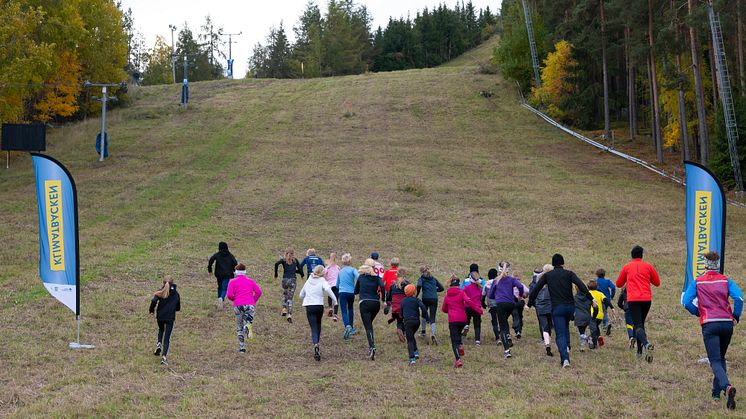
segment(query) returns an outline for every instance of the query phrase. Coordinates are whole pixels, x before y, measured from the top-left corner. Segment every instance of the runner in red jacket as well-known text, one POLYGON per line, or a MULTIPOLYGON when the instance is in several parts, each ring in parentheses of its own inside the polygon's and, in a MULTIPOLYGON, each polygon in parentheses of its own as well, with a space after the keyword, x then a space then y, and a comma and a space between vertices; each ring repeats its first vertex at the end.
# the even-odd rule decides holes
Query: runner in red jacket
POLYGON ((642 260, 643 248, 636 244, 631 251, 632 260, 622 268, 616 282, 616 287, 622 287, 626 285, 628 306, 634 323, 634 334, 637 345, 637 357, 644 357, 647 362, 653 362, 653 345, 648 341, 645 328, 645 321, 650 309, 652 296, 651 285, 658 287, 660 283, 659 275, 652 265, 642 260))

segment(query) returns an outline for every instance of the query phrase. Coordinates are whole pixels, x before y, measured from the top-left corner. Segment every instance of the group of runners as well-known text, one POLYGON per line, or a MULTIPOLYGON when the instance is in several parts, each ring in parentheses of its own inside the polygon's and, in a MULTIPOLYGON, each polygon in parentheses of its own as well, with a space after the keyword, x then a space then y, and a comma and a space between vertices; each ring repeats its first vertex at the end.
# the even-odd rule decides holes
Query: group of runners
MULTIPOLYGON (((351 254, 345 252, 337 261, 337 254, 332 252, 326 262, 311 248, 300 262, 290 247, 274 265, 274 278, 282 267, 282 296, 280 313, 289 323, 293 323, 294 299, 298 278, 307 278, 299 293, 309 326, 314 359, 321 361, 321 324, 325 315, 337 323, 340 310, 344 328, 343 337, 346 341, 358 332, 355 327, 354 302, 356 297, 367 340, 369 360, 375 360, 376 350, 373 322, 380 312, 389 315, 388 324, 395 323, 399 341, 406 342, 410 366, 414 366, 419 358, 417 337, 437 346, 436 321, 440 293, 446 292, 439 310, 447 315, 448 327, 456 368, 462 368, 465 352, 463 340, 473 326, 474 344, 481 345, 481 321, 485 309, 489 312, 494 337, 502 347, 504 359, 512 358, 513 337, 522 339, 524 307, 535 308, 539 326, 539 339, 544 344, 547 357, 553 355, 550 338, 553 330, 562 369, 570 367, 571 338, 570 322, 578 329, 580 351, 594 350, 604 345, 603 334, 610 335, 617 286, 621 289, 616 305, 624 311, 626 330, 630 349, 636 348, 637 358, 653 362, 654 346, 648 339, 645 322, 651 306, 652 297, 651 286, 660 286, 660 278, 654 267, 643 259, 643 248, 635 245, 631 252, 632 260, 622 267, 615 282, 608 280, 604 269, 597 269, 595 278, 585 283, 572 271, 564 269, 564 257, 558 253, 552 256, 551 263, 536 269, 528 287, 511 274, 511 264, 505 261, 490 269, 486 280, 480 275, 478 264, 471 264, 465 279, 452 275, 446 287, 434 277, 429 266, 420 267, 418 280, 410 282, 410 273, 400 267, 400 260, 392 257, 386 270, 376 251, 358 268, 353 267, 351 254), (512 316, 513 335, 509 321, 512 316)), ((713 373, 712 398, 718 400, 725 393, 727 407, 734 410, 736 389, 730 384, 726 371, 725 355, 743 306, 743 296, 737 285, 719 272, 720 256, 713 251, 705 255, 707 271, 689 286, 682 299, 685 309, 700 317, 705 346, 713 373), (729 299, 735 301, 732 309, 729 299)), ((246 340, 252 337, 256 304, 262 295, 261 287, 247 275, 245 266, 231 254, 226 243, 220 242, 218 251, 209 259, 208 269, 217 279, 218 306, 222 306, 226 299, 232 302, 240 353, 246 352, 246 340)), ((156 315, 159 329, 155 353, 166 365, 170 338, 176 311, 180 310, 180 299, 172 278, 167 277, 152 298, 149 312, 156 315)))

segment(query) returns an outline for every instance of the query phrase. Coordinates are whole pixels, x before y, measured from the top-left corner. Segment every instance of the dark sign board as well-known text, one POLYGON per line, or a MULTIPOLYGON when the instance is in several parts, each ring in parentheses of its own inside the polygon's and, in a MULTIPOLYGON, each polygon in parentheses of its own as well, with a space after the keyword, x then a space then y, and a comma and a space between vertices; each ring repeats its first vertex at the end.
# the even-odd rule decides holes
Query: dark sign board
POLYGON ((46 126, 43 124, 2 124, 2 136, 0 149, 4 151, 46 151, 46 126))

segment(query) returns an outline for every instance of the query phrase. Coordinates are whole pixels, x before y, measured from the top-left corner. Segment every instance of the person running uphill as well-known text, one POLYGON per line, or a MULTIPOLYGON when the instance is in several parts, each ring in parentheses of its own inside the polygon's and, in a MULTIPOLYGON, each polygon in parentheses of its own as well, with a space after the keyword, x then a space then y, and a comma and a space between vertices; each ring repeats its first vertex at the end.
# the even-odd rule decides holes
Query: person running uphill
MULTIPOLYGON (((386 307, 383 314, 387 314, 390 309, 391 313, 391 317, 388 321, 389 324, 396 322, 396 329, 398 338, 401 342, 405 342, 405 331, 403 317, 401 317, 400 308, 401 301, 406 297, 405 290, 406 286, 411 284, 398 274, 396 280, 386 292, 386 307)), ((413 288, 416 293, 416 288, 413 284, 413 288)))
MULTIPOLYGON (((547 356, 553 356, 551 349, 552 312, 551 300, 549 294, 548 287, 543 287, 538 293, 535 306, 537 317, 542 339, 545 346, 547 356)), ((541 270, 537 268, 538 272, 535 271, 532 282, 529 287, 530 292, 534 290, 539 279, 546 273, 553 269, 552 265, 546 263, 541 270)))
POLYGON ((320 344, 321 324, 324 313, 324 302, 326 296, 333 301, 334 305, 338 303, 335 295, 324 276, 325 270, 324 265, 317 265, 313 270, 300 292, 300 297, 303 301, 303 305, 306 309, 307 317, 311 331, 311 336, 314 353, 314 358, 317 362, 321 360, 320 344))
POLYGON ((254 280, 246 276, 246 268, 244 264, 237 264, 235 272, 235 278, 229 282, 226 297, 233 302, 233 308, 236 325, 236 329, 239 346, 239 352, 245 353, 245 339, 251 339, 253 336, 253 322, 256 312, 255 306, 262 294, 262 290, 254 280))
POLYGON ((614 309, 612 302, 616 292, 616 288, 613 282, 605 277, 606 271, 602 268, 596 269, 596 271, 598 290, 605 296, 608 301, 608 305, 602 307, 603 311, 603 329, 605 332, 606 336, 610 336, 612 327, 610 320, 610 312, 608 311, 614 309))
POLYGON ((595 304, 591 314, 591 321, 590 325, 591 337, 591 341, 589 344, 590 349, 595 349, 604 345, 604 341, 601 335, 601 326, 606 313, 607 309, 611 304, 608 298, 602 292, 598 290, 598 282, 595 280, 590 280, 588 284, 589 291, 593 297, 595 304))
POLYGON ((628 306, 633 320, 634 330, 637 346, 637 354, 638 358, 644 357, 647 362, 653 362, 653 351, 654 347, 648 340, 645 327, 645 321, 651 307, 652 294, 651 285, 658 287, 660 283, 659 275, 652 265, 642 260, 643 250, 642 246, 636 245, 631 252, 632 261, 628 262, 621 270, 616 282, 618 288, 626 285, 628 306))
POLYGON ((448 315, 449 330, 452 347, 455 359, 455 367, 460 368, 464 365, 461 358, 465 353, 462 341, 462 334, 463 330, 466 325, 467 317, 466 311, 467 307, 482 315, 482 310, 479 304, 472 301, 459 287, 460 281, 457 277, 453 276, 441 309, 448 315))
POLYGON ((502 262, 500 265, 501 270, 499 275, 493 283, 488 293, 488 297, 494 301, 497 311, 501 339, 504 349, 504 357, 507 359, 512 357, 511 350, 512 342, 510 339, 510 331, 508 323, 508 318, 512 313, 515 307, 515 298, 514 289, 518 289, 521 297, 526 297, 526 289, 522 283, 512 276, 508 276, 509 266, 508 262, 502 262))
POLYGON ((338 308, 339 292, 337 284, 340 268, 337 264, 337 256, 336 252, 331 252, 329 258, 329 262, 324 272, 325 278, 336 298, 333 305, 332 302, 332 298, 328 297, 329 309, 327 315, 328 317, 332 317, 334 322, 338 322, 338 308))
POLYGON ((309 248, 306 253, 306 256, 300 263, 301 268, 307 268, 307 274, 309 278, 313 270, 317 266, 325 266, 324 262, 322 258, 318 256, 316 250, 313 248, 309 248))
POLYGON ((573 292, 573 284, 577 286, 580 292, 584 294, 588 299, 593 299, 586 286, 577 276, 574 272, 563 269, 564 259, 562 255, 556 254, 551 258, 554 269, 544 274, 538 281, 535 287, 529 296, 528 307, 534 306, 539 293, 544 286, 548 287, 552 308, 552 319, 556 334, 556 342, 560 355, 562 368, 566 368, 570 366, 568 347, 570 342, 569 323, 572 319, 575 311, 573 292))
MULTIPOLYGON (((481 305, 481 302, 484 285, 484 280, 479 277, 479 273, 477 271, 473 271, 470 275, 471 279, 468 285, 463 287, 463 291, 472 302, 477 305, 481 305)), ((467 316, 467 325, 464 329, 464 336, 466 333, 466 329, 472 321, 474 325, 474 333, 475 345, 481 345, 481 328, 482 312, 478 313, 468 306, 466 310, 467 316)))
POLYGON ((287 316, 287 321, 292 324, 292 311, 293 299, 297 284, 296 279, 296 275, 304 276, 302 267, 298 261, 294 256, 294 250, 288 247, 285 252, 283 259, 278 260, 274 266, 274 278, 278 279, 278 267, 283 266, 282 287, 283 291, 282 296, 282 317, 287 316))
POLYGON ((348 252, 341 256, 342 268, 338 275, 337 285, 339 289, 339 305, 341 306, 342 318, 344 325, 344 339, 347 340, 352 335, 356 333, 354 326, 354 311, 355 289, 359 274, 357 270, 351 266, 351 256, 348 252))
POLYGON ((390 268, 383 273, 382 279, 385 285, 385 290, 388 295, 391 285, 396 282, 398 274, 398 270, 400 263, 400 258, 395 257, 390 260, 390 268))
POLYGON ((617 306, 622 309, 624 313, 625 323, 626 328, 628 337, 629 345, 629 349, 632 349, 636 347, 636 339, 634 336, 634 324, 627 300, 627 295, 626 288, 622 288, 617 301, 617 306))
POLYGON ((154 352, 155 357, 162 354, 161 365, 168 365, 167 356, 169 351, 170 339, 174 324, 176 313, 181 308, 180 301, 180 296, 173 281, 172 277, 167 276, 164 280, 160 289, 155 292, 150 304, 149 313, 157 318, 158 331, 156 348, 154 352))
POLYGON ((427 307, 415 296, 417 287, 411 284, 407 284, 404 288, 406 297, 402 299, 398 309, 398 314, 403 320, 403 327, 405 332, 410 362, 410 366, 414 365, 416 361, 420 357, 415 336, 420 324, 420 318, 427 315, 427 307))
POLYGON ((228 249, 228 246, 226 242, 219 242, 218 247, 218 251, 209 258, 207 269, 209 273, 213 273, 213 263, 215 266, 214 273, 217 283, 217 302, 218 308, 222 308, 226 294, 228 283, 233 276, 233 272, 235 267, 238 263, 236 259, 228 249))
POLYGON ((493 299, 488 298, 488 293, 495 281, 498 275, 497 269, 491 268, 488 272, 488 279, 483 288, 482 305, 483 309, 488 307, 491 319, 491 324, 496 342, 500 340, 499 321, 498 323, 497 308, 493 299))
POLYGON ((720 273, 720 257, 717 252, 711 251, 704 255, 706 272, 688 285, 682 298, 682 302, 686 309, 692 314, 700 317, 700 323, 705 347, 713 374, 712 391, 712 398, 720 401, 721 394, 725 391, 727 408, 732 410, 736 408, 735 396, 737 391, 730 383, 727 373, 725 356, 732 338, 734 326, 738 324, 743 308, 743 295, 741 290, 733 280, 720 273), (733 309, 730 305, 729 298, 733 300, 733 309), (693 303, 697 298, 698 304, 693 303))
POLYGON ((359 301, 361 317, 364 325, 369 346, 369 355, 370 360, 374 361, 376 352, 374 335, 373 322, 379 311, 381 306, 380 301, 385 298, 384 284, 379 276, 375 275, 373 268, 374 261, 371 259, 367 259, 364 265, 358 268, 360 275, 354 289, 355 295, 359 295, 359 301))
POLYGON ((421 276, 417 283, 417 297, 421 297, 423 302, 428 309, 428 314, 427 319, 422 318, 420 336, 424 338, 426 335, 426 324, 430 324, 431 338, 431 342, 434 346, 438 344, 436 336, 436 316, 438 304, 438 293, 445 290, 441 283, 431 274, 429 266, 425 265, 420 268, 421 276))

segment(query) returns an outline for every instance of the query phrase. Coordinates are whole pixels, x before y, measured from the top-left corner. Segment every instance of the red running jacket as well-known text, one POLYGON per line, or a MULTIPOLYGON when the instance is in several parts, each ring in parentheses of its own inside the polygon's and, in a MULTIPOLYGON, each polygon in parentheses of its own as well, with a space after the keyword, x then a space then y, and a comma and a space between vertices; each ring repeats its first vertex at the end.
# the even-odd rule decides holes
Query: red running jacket
POLYGON ((616 281, 616 286, 621 287, 626 285, 628 302, 643 301, 651 301, 652 297, 651 284, 657 287, 660 286, 660 279, 658 273, 652 265, 639 258, 636 258, 629 262, 622 268, 616 281))

